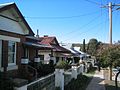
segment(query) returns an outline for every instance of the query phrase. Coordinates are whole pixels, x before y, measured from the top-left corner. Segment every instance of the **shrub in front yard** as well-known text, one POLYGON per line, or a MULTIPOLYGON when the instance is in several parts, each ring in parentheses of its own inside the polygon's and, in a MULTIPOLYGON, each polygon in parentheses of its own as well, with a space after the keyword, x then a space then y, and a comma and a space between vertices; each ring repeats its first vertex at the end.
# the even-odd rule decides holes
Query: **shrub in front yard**
POLYGON ((65 86, 65 90, 85 90, 86 87, 89 81, 89 78, 86 76, 81 74, 77 76, 77 79, 72 79, 70 83, 67 83, 69 84, 65 86))
POLYGON ((4 77, 4 75, 1 71, 0 74, 0 90, 13 90, 13 84, 12 80, 7 77, 4 77))
POLYGON ((50 64, 41 64, 39 67, 39 69, 37 69, 38 73, 38 77, 45 76, 49 74, 54 72, 55 68, 54 69, 54 65, 50 64))
POLYGON ((66 61, 62 60, 60 60, 55 67, 55 68, 62 69, 69 69, 70 67, 66 61))
POLYGON ((55 90, 61 90, 60 87, 55 87, 55 90))

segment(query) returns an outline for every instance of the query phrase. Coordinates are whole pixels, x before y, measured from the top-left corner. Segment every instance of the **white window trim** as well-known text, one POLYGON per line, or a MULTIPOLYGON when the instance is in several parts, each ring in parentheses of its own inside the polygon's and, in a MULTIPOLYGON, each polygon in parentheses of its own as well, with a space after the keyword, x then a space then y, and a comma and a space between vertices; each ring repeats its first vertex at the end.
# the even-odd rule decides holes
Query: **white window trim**
MULTIPOLYGON (((13 70, 17 70, 18 69, 18 65, 11 65, 13 66, 8 66, 7 69, 7 71, 13 70)), ((3 72, 4 70, 3 66, 1 69, 0 67, 0 71, 3 72)))
POLYGON ((17 65, 16 64, 16 41, 15 43, 15 54, 14 59, 14 63, 8 63, 8 67, 11 66, 17 65))
POLYGON ((12 37, 10 36, 0 35, 0 40, 4 40, 11 41, 11 40, 15 42, 20 42, 20 38, 12 37))
POLYGON ((12 65, 7 67, 7 71, 12 70, 14 70, 18 69, 18 65, 12 65))

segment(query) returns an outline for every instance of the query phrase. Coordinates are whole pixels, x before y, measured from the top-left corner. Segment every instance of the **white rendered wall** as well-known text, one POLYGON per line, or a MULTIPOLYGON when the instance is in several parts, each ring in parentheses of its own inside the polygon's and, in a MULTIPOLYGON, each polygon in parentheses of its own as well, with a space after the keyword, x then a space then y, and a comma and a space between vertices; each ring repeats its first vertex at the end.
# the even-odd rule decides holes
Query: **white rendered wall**
POLYGON ((38 54, 39 55, 44 55, 44 62, 48 62, 50 60, 50 56, 51 52, 49 51, 42 51, 40 50, 38 54))

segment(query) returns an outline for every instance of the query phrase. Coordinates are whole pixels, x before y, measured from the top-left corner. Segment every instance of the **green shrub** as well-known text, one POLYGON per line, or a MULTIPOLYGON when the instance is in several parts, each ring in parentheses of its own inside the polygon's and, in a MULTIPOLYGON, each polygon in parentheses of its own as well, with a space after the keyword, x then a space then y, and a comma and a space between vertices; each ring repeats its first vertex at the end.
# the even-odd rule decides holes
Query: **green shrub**
POLYGON ((54 65, 50 64, 41 64, 39 67, 39 69, 37 69, 38 73, 38 77, 45 76, 49 74, 54 72, 55 68, 54 69, 54 65))
POLYGON ((67 83, 69 84, 65 86, 65 90, 85 90, 87 82, 88 82, 89 78, 86 76, 81 74, 77 76, 77 79, 72 79, 71 82, 67 83))
POLYGON ((62 60, 60 60, 55 67, 55 68, 64 69, 68 69, 69 67, 68 63, 66 61, 62 60))
POLYGON ((55 87, 55 90, 60 90, 60 87, 55 87))
POLYGON ((13 90, 13 84, 12 79, 8 78, 9 77, 4 77, 4 73, 0 72, 0 90, 13 90))

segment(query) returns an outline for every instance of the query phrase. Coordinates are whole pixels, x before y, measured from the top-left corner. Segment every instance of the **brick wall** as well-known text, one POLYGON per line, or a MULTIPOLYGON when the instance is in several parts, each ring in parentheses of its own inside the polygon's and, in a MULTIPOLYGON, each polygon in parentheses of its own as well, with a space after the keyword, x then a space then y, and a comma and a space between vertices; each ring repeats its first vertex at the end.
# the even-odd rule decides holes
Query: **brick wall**
MULTIPOLYGON (((20 67, 19 68, 20 65, 20 61, 22 56, 23 58, 24 54, 24 52, 23 54, 24 50, 22 44, 22 42, 26 41, 25 40, 25 36, 18 34, 13 33, 1 30, 0 31, 0 35, 9 36, 11 37, 20 38, 20 42, 16 42, 16 63, 18 66, 19 69, 20 67)), ((6 40, 2 40, 2 66, 4 71, 6 72, 7 71, 7 72, 9 76, 16 76, 17 74, 17 70, 12 70, 8 71, 7 70, 8 65, 8 41, 6 40)))

